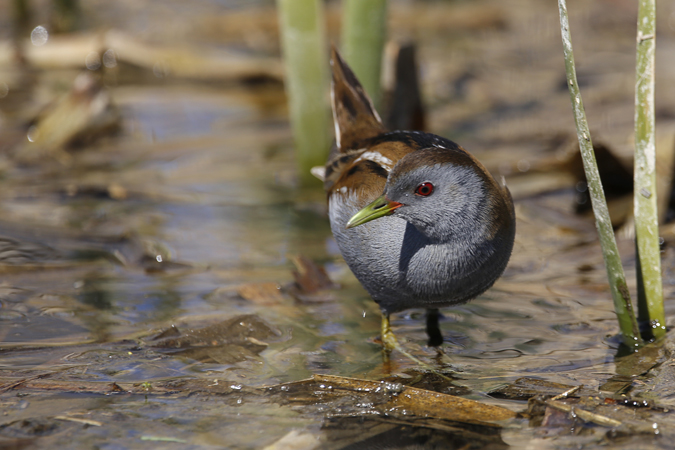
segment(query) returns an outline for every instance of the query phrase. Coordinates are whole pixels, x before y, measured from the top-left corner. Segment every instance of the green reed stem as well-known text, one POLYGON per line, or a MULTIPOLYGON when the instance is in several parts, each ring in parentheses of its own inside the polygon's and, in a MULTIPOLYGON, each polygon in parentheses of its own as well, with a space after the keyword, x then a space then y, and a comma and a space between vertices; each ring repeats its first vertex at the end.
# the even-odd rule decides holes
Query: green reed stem
POLYGON ((558 0, 564 56, 567 80, 584 168, 602 250, 615 309, 618 319, 624 344, 632 348, 637 348, 643 344, 633 310, 630 295, 626 284, 625 277, 613 230, 596 162, 590 133, 581 96, 578 85, 574 61, 567 9, 565 0, 558 0))
POLYGON ((282 38, 282 46, 285 64, 286 78, 286 90, 289 102, 290 118, 294 136, 300 179, 303 185, 318 184, 317 180, 309 173, 312 166, 324 166, 331 141, 330 127, 331 119, 328 95, 329 87, 327 47, 325 43, 323 4, 321 0, 277 0, 282 38))
POLYGON ((635 163, 634 186, 634 210, 638 267, 638 314, 640 321, 646 321, 650 323, 653 336, 657 339, 666 333, 660 257, 655 164, 656 156, 655 133, 654 86, 655 60, 655 0, 640 0, 638 16, 635 109, 635 163))
POLYGON ((343 8, 342 37, 342 54, 360 80, 364 88, 371 98, 376 108, 380 107, 381 93, 381 70, 383 50, 386 34, 387 0, 345 0, 343 8))

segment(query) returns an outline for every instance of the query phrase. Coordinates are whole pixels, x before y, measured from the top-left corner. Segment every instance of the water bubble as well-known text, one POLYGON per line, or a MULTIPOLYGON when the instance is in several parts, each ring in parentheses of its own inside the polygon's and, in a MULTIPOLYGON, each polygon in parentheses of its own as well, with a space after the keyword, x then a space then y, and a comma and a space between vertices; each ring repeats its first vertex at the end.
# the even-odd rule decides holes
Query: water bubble
POLYGON ((234 384, 230 386, 231 389, 236 390, 241 390, 243 386, 234 384))
POLYGON ((157 259, 155 260, 160 263, 164 260, 163 259, 161 255, 157 255, 155 259, 157 259))
POLYGON ((33 45, 38 46, 42 46, 48 41, 49 35, 48 31, 45 27, 40 25, 34 28, 31 33, 31 41, 33 45))
POLYGON ((517 164, 517 167, 520 172, 526 172, 530 169, 531 165, 529 161, 525 159, 521 159, 517 164))
POLYGON ((117 65, 116 54, 114 50, 113 49, 109 49, 104 52, 102 60, 103 64, 106 68, 112 68, 116 66, 117 65))
POLYGON ((31 126, 28 131, 27 134, 27 138, 30 143, 35 142, 37 133, 37 127, 35 126, 31 126))
POLYGON ((98 70, 101 66, 101 60, 100 55, 96 52, 91 52, 86 56, 85 61, 85 65, 87 69, 92 70, 98 70))

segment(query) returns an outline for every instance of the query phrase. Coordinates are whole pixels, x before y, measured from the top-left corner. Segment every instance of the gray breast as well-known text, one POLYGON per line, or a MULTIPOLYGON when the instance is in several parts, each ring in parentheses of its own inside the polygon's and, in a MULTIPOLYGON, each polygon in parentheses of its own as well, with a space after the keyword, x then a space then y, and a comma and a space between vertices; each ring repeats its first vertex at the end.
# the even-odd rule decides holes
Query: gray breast
POLYGON ((355 197, 336 192, 330 197, 329 208, 331 228, 345 260, 363 286, 387 314, 411 308, 437 308, 465 302, 483 292, 492 285, 505 268, 508 257, 502 262, 490 261, 495 251, 496 242, 488 241, 461 242, 453 241, 442 244, 433 244, 411 224, 394 215, 381 218, 350 229, 344 228, 347 221, 366 204, 357 201, 355 197))

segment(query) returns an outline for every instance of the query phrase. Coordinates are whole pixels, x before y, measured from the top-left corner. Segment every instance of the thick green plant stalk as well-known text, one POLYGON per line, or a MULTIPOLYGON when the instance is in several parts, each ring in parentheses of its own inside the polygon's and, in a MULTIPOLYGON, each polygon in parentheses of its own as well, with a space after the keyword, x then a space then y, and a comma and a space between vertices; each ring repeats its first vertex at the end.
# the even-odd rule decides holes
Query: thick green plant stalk
POLYGON ((81 18, 82 14, 79 0, 53 0, 54 10, 52 22, 53 27, 56 32, 66 33, 76 31, 80 26, 81 18))
POLYGON ((596 162, 590 133, 578 85, 574 61, 567 9, 565 0, 558 0, 566 74, 583 163, 603 255, 607 271, 609 283, 624 344, 633 349, 643 345, 630 297, 607 206, 596 162))
POLYGON ((635 107, 635 163, 634 186, 634 211, 638 266, 638 316, 641 321, 650 322, 653 337, 658 338, 666 333, 660 257, 655 166, 656 153, 655 142, 654 79, 655 63, 655 0, 640 0, 638 16, 635 107))
POLYGON ((286 91, 288 96, 291 124, 294 136, 300 179, 303 185, 317 184, 316 179, 309 173, 312 166, 324 166, 331 141, 330 129, 330 108, 328 96, 329 88, 327 47, 325 42, 323 6, 321 0, 277 0, 278 11, 279 15, 286 75, 286 91))
POLYGON ((344 0, 343 5, 342 40, 342 54, 370 96, 376 108, 380 106, 381 94, 381 70, 383 50, 386 32, 387 0, 344 0))
POLYGON ((22 32, 25 32, 28 28, 31 18, 31 11, 28 0, 13 0, 13 8, 12 12, 13 14, 14 28, 15 38, 19 39, 24 36, 22 36, 22 32))

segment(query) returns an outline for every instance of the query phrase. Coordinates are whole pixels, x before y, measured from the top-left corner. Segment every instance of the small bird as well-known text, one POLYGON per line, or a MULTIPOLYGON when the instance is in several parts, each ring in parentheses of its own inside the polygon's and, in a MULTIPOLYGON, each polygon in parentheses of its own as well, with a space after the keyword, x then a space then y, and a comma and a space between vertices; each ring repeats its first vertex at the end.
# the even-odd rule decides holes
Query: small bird
POLYGON ((503 272, 511 255, 515 233, 515 216, 512 198, 506 186, 497 182, 480 162, 456 143, 432 134, 415 131, 387 131, 370 99, 349 67, 333 47, 332 54, 332 103, 336 140, 323 173, 328 199, 331 228, 344 259, 357 278, 382 310, 382 341, 385 355, 400 347, 390 326, 390 314, 413 308, 425 308, 427 312, 427 330, 430 346, 439 346, 444 341, 438 327, 439 308, 465 303, 489 289, 503 272))

